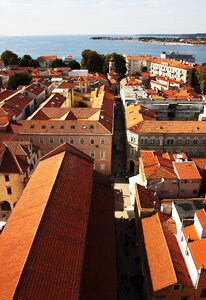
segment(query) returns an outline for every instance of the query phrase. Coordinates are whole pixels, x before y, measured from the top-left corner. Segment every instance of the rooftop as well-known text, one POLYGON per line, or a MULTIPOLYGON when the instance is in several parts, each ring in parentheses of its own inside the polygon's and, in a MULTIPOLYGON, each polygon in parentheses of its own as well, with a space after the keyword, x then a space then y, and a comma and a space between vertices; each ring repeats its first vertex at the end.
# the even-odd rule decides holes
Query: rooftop
POLYGON ((137 125, 130 128, 129 129, 130 131, 138 133, 147 134, 169 134, 206 134, 206 122, 196 121, 155 121, 145 120, 137 125))

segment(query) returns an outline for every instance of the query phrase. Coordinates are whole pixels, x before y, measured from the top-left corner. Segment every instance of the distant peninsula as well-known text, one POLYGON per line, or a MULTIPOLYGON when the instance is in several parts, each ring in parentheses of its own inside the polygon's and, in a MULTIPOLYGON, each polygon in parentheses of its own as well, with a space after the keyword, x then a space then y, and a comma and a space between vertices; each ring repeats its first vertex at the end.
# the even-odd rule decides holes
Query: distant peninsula
POLYGON ((133 41, 141 43, 146 43, 172 45, 206 45, 206 34, 190 34, 192 35, 187 34, 189 35, 169 36, 171 35, 159 36, 119 36, 121 37, 115 36, 94 36, 89 39, 94 40, 110 40, 115 41, 113 40, 126 41, 133 41))

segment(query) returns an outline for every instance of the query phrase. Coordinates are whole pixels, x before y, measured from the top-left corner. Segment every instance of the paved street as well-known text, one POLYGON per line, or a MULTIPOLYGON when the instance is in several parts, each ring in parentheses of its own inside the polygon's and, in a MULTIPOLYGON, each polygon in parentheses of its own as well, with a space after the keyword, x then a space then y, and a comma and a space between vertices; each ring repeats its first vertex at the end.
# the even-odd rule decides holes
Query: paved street
POLYGON ((117 98, 115 100, 114 121, 114 133, 113 137, 112 156, 112 175, 115 179, 115 181, 121 180, 125 178, 127 162, 127 149, 126 151, 127 140, 126 136, 125 119, 124 108, 121 100, 117 98))
POLYGON ((116 237, 116 251, 117 273, 117 292, 119 300, 141 300, 139 290, 141 286, 141 278, 139 266, 139 258, 137 252, 137 244, 136 231, 134 222, 129 220, 126 211, 126 207, 130 205, 129 196, 129 187, 128 183, 114 183, 115 201, 115 215, 116 237))

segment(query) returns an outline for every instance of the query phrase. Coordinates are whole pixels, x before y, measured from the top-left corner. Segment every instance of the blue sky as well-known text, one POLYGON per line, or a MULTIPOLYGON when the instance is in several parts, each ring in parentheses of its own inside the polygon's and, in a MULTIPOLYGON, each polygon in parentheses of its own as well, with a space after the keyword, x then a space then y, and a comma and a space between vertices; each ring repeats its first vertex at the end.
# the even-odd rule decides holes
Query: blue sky
POLYGON ((30 0, 0 0, 0 35, 41 35, 64 34, 124 34, 147 33, 185 33, 206 32, 205 12, 206 10, 206 0, 125 0, 30 0))

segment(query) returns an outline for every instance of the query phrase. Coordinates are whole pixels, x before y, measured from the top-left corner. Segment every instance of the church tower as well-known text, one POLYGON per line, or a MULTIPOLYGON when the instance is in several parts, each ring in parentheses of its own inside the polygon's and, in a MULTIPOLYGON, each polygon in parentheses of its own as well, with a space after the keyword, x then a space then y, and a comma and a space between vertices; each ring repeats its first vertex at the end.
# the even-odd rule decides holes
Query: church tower
POLYGON ((115 62, 112 56, 109 61, 109 74, 111 72, 115 72, 115 62))

